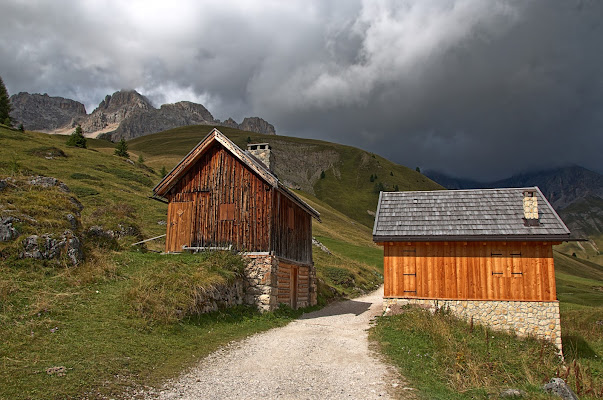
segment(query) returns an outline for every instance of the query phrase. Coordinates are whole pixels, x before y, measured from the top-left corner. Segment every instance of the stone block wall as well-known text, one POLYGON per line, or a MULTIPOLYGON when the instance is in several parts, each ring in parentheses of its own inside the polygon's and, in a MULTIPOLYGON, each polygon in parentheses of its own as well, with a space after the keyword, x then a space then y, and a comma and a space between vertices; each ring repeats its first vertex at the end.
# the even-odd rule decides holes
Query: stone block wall
POLYGON ((207 313, 234 306, 243 304, 245 300, 244 292, 245 284, 243 279, 238 279, 233 282, 226 284, 214 286, 200 293, 197 302, 201 313, 207 313))
POLYGON ((271 311, 277 308, 278 304, 277 274, 278 262, 277 257, 270 255, 246 255, 243 257, 249 260, 244 272, 245 274, 245 303, 251 305, 256 305, 260 311, 271 311))
POLYGON ((449 309, 452 314, 467 320, 473 319, 475 323, 486 325, 496 330, 512 330, 519 336, 533 336, 549 340, 558 347, 560 354, 562 349, 559 307, 558 301, 542 302, 514 301, 493 301, 459 300, 412 299, 392 298, 384 298, 383 306, 384 312, 389 313, 392 305, 418 305, 433 310, 440 308, 449 309))

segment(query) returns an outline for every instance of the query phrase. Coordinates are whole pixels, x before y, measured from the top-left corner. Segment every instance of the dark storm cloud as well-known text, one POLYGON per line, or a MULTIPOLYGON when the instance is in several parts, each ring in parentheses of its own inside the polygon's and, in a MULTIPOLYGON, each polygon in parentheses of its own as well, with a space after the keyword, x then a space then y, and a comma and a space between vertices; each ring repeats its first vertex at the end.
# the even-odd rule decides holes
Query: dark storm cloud
POLYGON ((387 2, 222 2, 178 2, 170 7, 164 2, 27 2, 5 2, 0 19, 0 72, 10 92, 29 91, 74 98, 85 103, 89 112, 107 94, 122 88, 135 88, 158 104, 186 99, 203 103, 219 118, 259 115, 273 123, 281 134, 315 137, 363 147, 410 167, 419 166, 476 178, 498 178, 529 168, 540 168, 575 163, 603 172, 600 152, 603 147, 603 3, 596 1, 418 1, 387 2))

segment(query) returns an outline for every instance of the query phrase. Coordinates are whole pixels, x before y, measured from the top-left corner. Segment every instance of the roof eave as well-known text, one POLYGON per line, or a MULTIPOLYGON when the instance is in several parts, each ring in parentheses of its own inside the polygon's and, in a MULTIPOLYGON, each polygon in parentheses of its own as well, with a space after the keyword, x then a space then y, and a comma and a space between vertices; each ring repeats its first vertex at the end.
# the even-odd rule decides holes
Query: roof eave
POLYGON ((570 240, 569 234, 562 234, 558 235, 457 235, 450 235, 401 236, 373 235, 373 242, 444 242, 465 241, 469 242, 492 241, 520 241, 525 242, 532 241, 536 241, 540 242, 545 241, 566 241, 570 240))

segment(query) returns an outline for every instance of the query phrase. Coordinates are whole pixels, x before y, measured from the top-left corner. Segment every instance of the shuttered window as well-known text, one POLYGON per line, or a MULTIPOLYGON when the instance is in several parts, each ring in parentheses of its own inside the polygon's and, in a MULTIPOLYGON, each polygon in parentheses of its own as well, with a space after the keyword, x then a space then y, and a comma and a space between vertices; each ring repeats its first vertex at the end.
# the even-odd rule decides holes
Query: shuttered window
POLYGON ((220 204, 219 212, 220 214, 220 220, 223 221, 233 221, 235 218, 235 204, 233 203, 229 203, 225 204, 220 204))

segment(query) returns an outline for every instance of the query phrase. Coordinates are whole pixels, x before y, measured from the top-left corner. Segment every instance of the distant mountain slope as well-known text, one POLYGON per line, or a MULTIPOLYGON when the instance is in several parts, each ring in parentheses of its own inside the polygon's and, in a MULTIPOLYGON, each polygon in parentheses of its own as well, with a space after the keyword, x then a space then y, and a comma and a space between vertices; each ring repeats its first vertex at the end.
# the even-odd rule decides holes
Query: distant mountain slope
MULTIPOLYGON (((226 127, 219 127, 221 131, 242 148, 246 148, 248 138, 253 142, 268 142, 272 148, 274 170, 279 179, 292 188, 301 190, 315 197, 351 218, 371 228, 373 224, 378 198, 379 190, 429 190, 443 188, 418 172, 357 148, 323 141, 281 136, 276 136, 257 134, 226 127)), ((164 166, 170 169, 202 139, 208 134, 212 127, 202 126, 188 126, 137 138, 128 142, 131 152, 143 155, 148 165, 159 170, 164 166)))
POLYGON ((195 125, 227 126, 243 130, 273 135, 277 134, 274 126, 261 118, 257 117, 246 117, 240 125, 230 118, 223 122, 214 118, 203 105, 186 101, 163 105, 157 110, 147 98, 134 90, 122 90, 107 96, 91 114, 87 114, 84 105, 78 102, 60 97, 51 97, 47 95, 31 94, 23 92, 10 97, 13 108, 11 118, 18 123, 23 123, 26 129, 36 130, 49 133, 70 134, 79 123, 87 137, 101 137, 113 140, 130 139, 182 126, 195 125))
POLYGON ((567 167, 535 172, 523 173, 505 179, 489 182, 482 182, 451 177, 442 173, 431 171, 426 172, 426 175, 446 188, 452 189, 492 188, 538 186, 543 192, 555 209, 560 210, 579 200, 592 196, 603 198, 603 175, 579 166, 567 167))
POLYGON ((49 131, 53 131, 66 126, 71 126, 74 120, 86 116, 86 110, 84 105, 76 101, 59 97, 52 97, 45 94, 32 94, 21 92, 10 97, 10 99, 13 109, 10 115, 13 120, 24 124, 28 130, 49 131))

